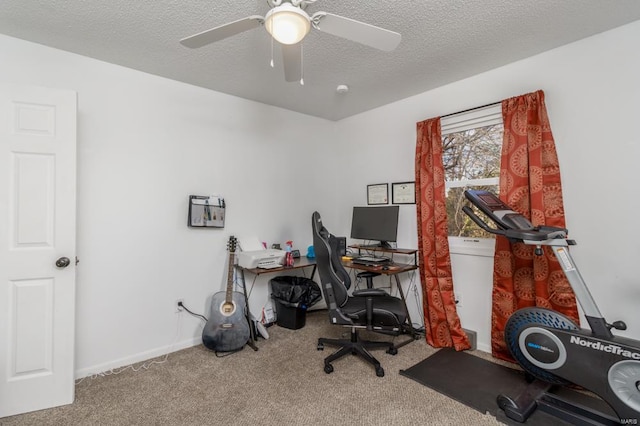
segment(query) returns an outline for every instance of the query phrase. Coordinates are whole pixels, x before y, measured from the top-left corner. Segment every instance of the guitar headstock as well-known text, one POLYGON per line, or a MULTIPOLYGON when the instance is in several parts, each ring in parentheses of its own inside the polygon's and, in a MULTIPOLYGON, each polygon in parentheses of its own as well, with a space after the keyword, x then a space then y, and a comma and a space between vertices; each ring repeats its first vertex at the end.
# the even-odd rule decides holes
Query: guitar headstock
POLYGON ((227 246, 228 250, 232 253, 236 251, 237 241, 237 240, 234 236, 230 236, 227 246))

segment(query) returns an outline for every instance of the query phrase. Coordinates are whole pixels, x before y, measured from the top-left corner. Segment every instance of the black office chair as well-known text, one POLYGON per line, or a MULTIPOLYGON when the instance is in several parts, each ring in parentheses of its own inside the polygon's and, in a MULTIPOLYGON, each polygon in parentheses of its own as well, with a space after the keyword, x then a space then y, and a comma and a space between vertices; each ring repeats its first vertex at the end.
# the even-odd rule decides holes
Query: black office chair
POLYGON ((360 340, 357 329, 364 329, 390 335, 399 335, 406 320, 406 309, 401 299, 389 295, 382 289, 368 289, 355 290, 350 297, 348 293, 351 283, 349 275, 344 268, 337 250, 337 239, 324 228, 319 212, 314 212, 312 216, 313 243, 323 292, 328 309, 331 323, 351 328, 350 340, 318 338, 318 350, 323 350, 325 344, 340 347, 337 351, 324 359, 324 371, 328 374, 334 371, 331 362, 347 354, 359 355, 374 366, 377 376, 384 377, 384 371, 379 362, 368 350, 374 348, 387 348, 387 353, 394 355, 398 352, 393 342, 372 341, 360 340))

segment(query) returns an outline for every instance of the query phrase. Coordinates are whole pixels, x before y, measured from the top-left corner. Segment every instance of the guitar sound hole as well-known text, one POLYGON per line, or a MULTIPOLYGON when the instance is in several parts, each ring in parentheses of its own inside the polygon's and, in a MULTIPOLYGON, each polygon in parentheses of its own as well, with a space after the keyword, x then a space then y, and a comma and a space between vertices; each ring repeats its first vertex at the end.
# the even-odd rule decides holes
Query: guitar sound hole
POLYGON ((226 302, 221 305, 221 313, 226 316, 232 315, 235 311, 235 306, 233 303, 229 302, 226 302))

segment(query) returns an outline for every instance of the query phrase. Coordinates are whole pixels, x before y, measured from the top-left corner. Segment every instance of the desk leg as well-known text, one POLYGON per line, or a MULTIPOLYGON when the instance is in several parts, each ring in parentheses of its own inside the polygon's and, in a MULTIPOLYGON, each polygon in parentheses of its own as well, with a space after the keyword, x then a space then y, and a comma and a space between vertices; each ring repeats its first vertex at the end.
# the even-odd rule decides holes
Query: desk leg
POLYGON ((317 266, 315 263, 313 266, 312 272, 310 278, 312 280, 313 280, 316 272, 317 266))
POLYGON ((241 268, 235 269, 240 272, 243 284, 243 292, 245 301, 246 311, 245 317, 248 323, 250 332, 250 339, 246 344, 251 347, 255 352, 259 349, 255 344, 256 340, 255 331, 253 326, 251 322, 247 291, 247 287, 245 279, 244 272, 241 268))
MULTIPOLYGON (((400 274, 394 274, 395 279, 397 287, 404 305, 405 311, 407 317, 408 323, 408 331, 411 335, 414 340, 417 340, 419 337, 413 327, 413 325, 408 309, 405 296, 400 280, 398 276, 400 274)), ((401 346, 410 342, 411 341, 407 341, 400 345, 401 346)))

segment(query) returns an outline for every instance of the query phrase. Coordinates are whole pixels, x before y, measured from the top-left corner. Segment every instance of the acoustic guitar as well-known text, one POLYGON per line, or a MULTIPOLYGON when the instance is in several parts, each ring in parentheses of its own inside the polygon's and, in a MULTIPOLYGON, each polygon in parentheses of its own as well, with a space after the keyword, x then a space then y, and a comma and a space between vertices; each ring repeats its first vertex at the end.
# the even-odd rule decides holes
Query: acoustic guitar
POLYGON ((249 325, 245 315, 246 307, 243 293, 233 291, 233 267, 237 241, 235 237, 231 236, 228 243, 229 259, 228 274, 226 292, 219 292, 213 295, 211 302, 210 315, 202 334, 203 343, 208 349, 221 352, 228 352, 241 349, 248 341, 250 337, 249 325))

